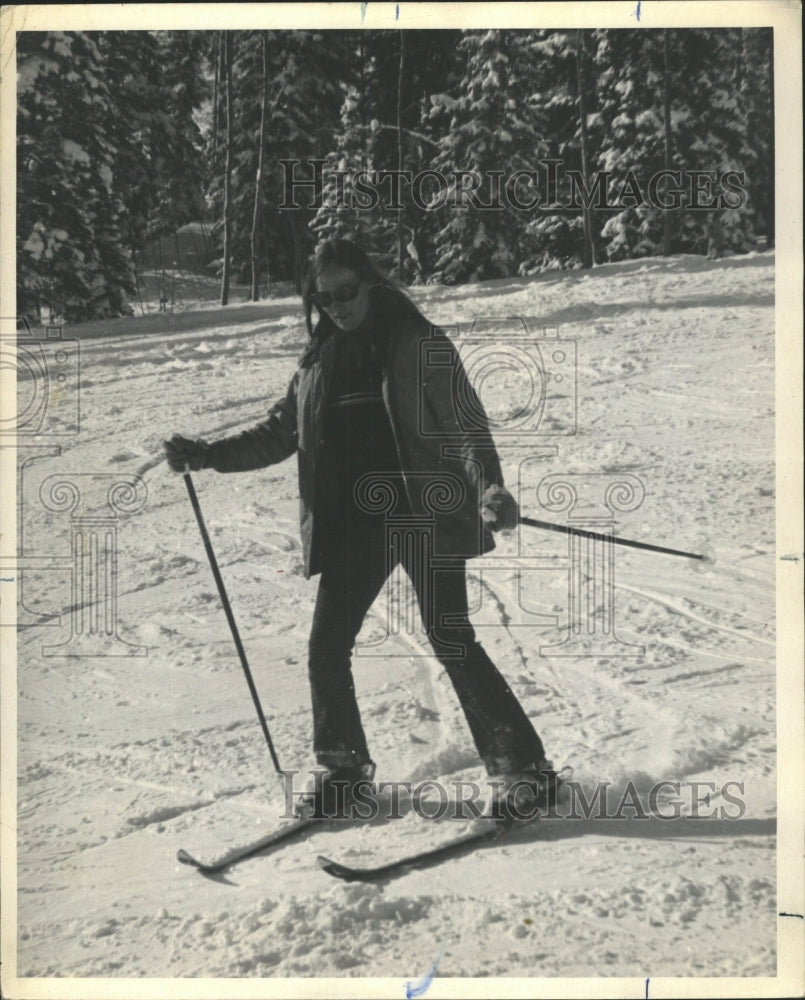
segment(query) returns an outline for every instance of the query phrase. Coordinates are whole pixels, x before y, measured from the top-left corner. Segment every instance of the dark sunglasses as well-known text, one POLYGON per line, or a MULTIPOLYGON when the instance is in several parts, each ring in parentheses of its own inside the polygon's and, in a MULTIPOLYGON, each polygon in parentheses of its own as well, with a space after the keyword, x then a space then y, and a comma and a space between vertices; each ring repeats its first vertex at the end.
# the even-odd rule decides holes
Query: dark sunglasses
POLYGON ((346 303, 355 299, 359 293, 360 287, 360 282, 351 284, 345 284, 332 291, 317 292, 312 295, 312 301, 319 308, 328 308, 332 306, 334 302, 346 303))

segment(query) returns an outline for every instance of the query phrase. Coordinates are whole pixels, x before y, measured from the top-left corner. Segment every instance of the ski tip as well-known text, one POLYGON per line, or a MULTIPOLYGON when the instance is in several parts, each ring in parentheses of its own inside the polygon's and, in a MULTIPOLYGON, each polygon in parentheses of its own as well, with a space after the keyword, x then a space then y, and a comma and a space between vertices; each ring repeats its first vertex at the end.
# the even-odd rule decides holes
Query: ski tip
POLYGON ((207 864, 197 859, 181 848, 177 853, 177 860, 182 863, 194 868, 203 874, 211 874, 220 870, 221 865, 211 864, 207 864))
POLYGON ((317 862, 322 870, 334 877, 347 881, 353 881, 356 877, 355 872, 351 869, 320 854, 317 858, 317 862))

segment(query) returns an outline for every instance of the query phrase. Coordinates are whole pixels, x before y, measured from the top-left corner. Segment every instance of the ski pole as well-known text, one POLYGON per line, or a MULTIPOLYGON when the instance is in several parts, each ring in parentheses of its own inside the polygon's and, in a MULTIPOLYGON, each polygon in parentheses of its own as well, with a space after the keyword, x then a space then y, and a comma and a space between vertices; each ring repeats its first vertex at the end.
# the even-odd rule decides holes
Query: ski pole
POLYGON ((189 471, 185 471, 183 476, 199 527, 214 577, 240 660, 268 747, 276 773, 281 774, 280 764, 271 738, 255 684, 247 660, 234 617, 204 520, 196 492, 189 471))
POLYGON ((629 547, 685 557, 697 560, 707 561, 710 557, 704 554, 699 554, 608 535, 603 535, 581 529, 539 520, 523 516, 519 516, 519 522, 528 526, 573 535, 577 535, 629 547))

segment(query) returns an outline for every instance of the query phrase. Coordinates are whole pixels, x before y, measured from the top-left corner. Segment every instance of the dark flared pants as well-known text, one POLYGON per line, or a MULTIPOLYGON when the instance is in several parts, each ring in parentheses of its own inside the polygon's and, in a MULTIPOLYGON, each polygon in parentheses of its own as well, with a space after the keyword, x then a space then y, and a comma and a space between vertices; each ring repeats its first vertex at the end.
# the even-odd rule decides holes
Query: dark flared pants
POLYGON ((351 665, 351 652, 365 617, 394 567, 401 564, 413 583, 424 627, 437 659, 443 665, 455 689, 480 757, 490 775, 515 772, 545 761, 542 743, 513 692, 479 643, 468 618, 465 559, 439 560, 436 569, 427 553, 427 540, 413 532, 407 544, 391 553, 384 525, 367 521, 352 523, 348 520, 332 532, 326 544, 309 645, 309 674, 312 697, 315 754, 319 764, 330 768, 367 762, 370 758, 355 693, 351 665))

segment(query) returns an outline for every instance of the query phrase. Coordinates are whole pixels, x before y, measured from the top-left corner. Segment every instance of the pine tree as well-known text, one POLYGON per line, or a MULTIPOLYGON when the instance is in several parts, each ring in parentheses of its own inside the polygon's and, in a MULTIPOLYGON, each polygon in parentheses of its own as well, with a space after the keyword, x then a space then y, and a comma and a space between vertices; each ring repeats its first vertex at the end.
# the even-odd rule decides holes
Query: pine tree
MULTIPOLYGON (((18 265, 20 306, 35 315, 43 303, 73 318, 126 312, 133 287, 132 256, 147 240, 204 215, 219 220, 215 233, 220 245, 229 219, 225 256, 234 280, 251 280, 254 295, 262 282, 289 279, 299 288, 307 256, 316 238, 349 233, 403 280, 460 282, 635 256, 706 251, 716 234, 727 250, 752 248, 758 233, 774 240, 772 35, 769 29, 493 31, 247 31, 227 33, 228 61, 218 32, 22 33, 19 45, 18 265), (626 199, 613 209, 599 203, 593 182, 605 178, 610 200, 633 184, 644 192, 660 170, 709 172, 716 188, 724 170, 745 178, 747 204, 666 209, 626 199), (440 171, 448 185, 430 187, 436 204, 419 206, 403 182, 399 208, 390 210, 388 181, 377 204, 369 207, 354 181, 365 170, 372 185, 381 171, 440 171), (526 211, 495 195, 490 178, 534 169, 545 177, 544 159, 556 161, 556 190, 547 192, 551 205, 526 211), (296 160, 295 177, 309 175, 309 160, 328 160, 324 204, 284 208, 286 172, 280 161, 296 160), (476 198, 494 203, 491 212, 474 209, 466 195, 475 178, 483 181, 476 198), (566 203, 573 177, 577 197, 566 203), (578 197, 585 184, 593 203, 578 197)), ((653 193, 670 196, 667 179, 653 193)))
POLYGON ((125 205, 124 241, 129 249, 140 250, 150 235, 149 226, 150 217, 158 200, 160 183, 166 172, 162 163, 163 151, 169 143, 169 123, 164 112, 165 101, 160 54, 156 35, 146 31, 110 31, 94 33, 92 37, 101 55, 103 76, 109 91, 111 105, 103 120, 105 140, 115 151, 115 186, 125 205))
MULTIPOLYGON (((589 189, 591 183, 590 160, 591 153, 588 129, 588 117, 590 101, 587 79, 588 74, 586 66, 588 61, 584 31, 580 29, 575 32, 575 57, 577 73, 578 114, 579 126, 579 147, 581 163, 581 178, 585 189, 589 189)), ((594 263, 595 255, 592 206, 584 199, 582 203, 582 221, 583 237, 581 254, 583 267, 588 268, 594 263)))
MULTIPOLYGON (((533 36, 528 32, 491 30, 465 33, 459 44, 460 55, 466 60, 466 69, 453 93, 433 95, 434 117, 442 126, 440 146, 435 162, 446 176, 464 170, 485 180, 501 169, 506 176, 518 169, 530 169, 545 148, 542 133, 531 101, 532 61, 528 46, 533 36)), ((453 209, 457 194, 455 182, 447 190, 446 206, 440 214, 441 225, 436 237, 435 276, 448 283, 503 277, 515 273, 523 260, 535 252, 527 237, 524 213, 503 200, 501 210, 482 211, 475 208, 453 209)))
MULTIPOLYGON (((233 277, 239 281, 252 281, 252 235, 254 231, 259 271, 270 280, 292 279, 299 288, 306 255, 312 241, 305 227, 315 212, 307 208, 280 210, 285 198, 283 160, 300 160, 294 176, 306 176, 308 158, 319 157, 329 145, 332 132, 330 117, 336 114, 333 74, 340 61, 336 53, 341 32, 266 32, 267 63, 265 118, 260 142, 265 70, 262 32, 232 32, 232 128, 230 213, 231 219, 230 249, 233 277), (255 216, 255 183, 262 150, 263 166, 259 196, 260 208, 255 216)), ((207 133, 211 160, 215 164, 206 196, 213 216, 222 218, 225 168, 220 123, 215 133, 214 118, 207 133), (217 138, 217 159, 211 146, 217 138)), ((219 223, 212 231, 220 242, 223 230, 219 223)), ((225 92, 225 72, 219 90, 225 92)))
POLYGON ((321 159, 333 146, 341 97, 338 81, 344 73, 351 31, 293 31, 274 33, 272 45, 272 81, 270 87, 271 116, 267 128, 266 162, 270 165, 265 174, 265 229, 267 236, 267 256, 269 267, 282 279, 292 279, 299 291, 307 257, 315 239, 309 227, 317 212, 310 208, 283 210, 278 207, 285 201, 285 174, 279 160, 296 159, 300 161, 299 175, 307 176, 309 159, 321 159))
POLYGON ((692 29, 679 33, 680 67, 686 67, 677 82, 684 87, 691 116, 680 124, 676 139, 683 159, 689 170, 706 171, 716 179, 712 187, 715 197, 707 198, 709 183, 700 204, 714 206, 700 210, 688 210, 684 216, 681 236, 685 249, 705 254, 715 229, 717 241, 726 249, 742 253, 755 245, 752 206, 741 205, 735 208, 720 204, 720 178, 726 172, 751 168, 747 143, 747 117, 738 82, 742 34, 740 29, 692 29))
POLYGON ((349 237, 355 239, 390 269, 394 263, 394 242, 396 229, 393 218, 378 204, 371 206, 371 197, 360 191, 360 177, 370 180, 377 171, 396 168, 396 131, 382 126, 396 117, 393 100, 398 85, 389 72, 389 67, 397 68, 397 58, 393 63, 383 57, 389 49, 389 32, 360 32, 346 38, 348 45, 343 77, 339 82, 342 97, 338 124, 333 136, 333 144, 328 154, 322 204, 310 226, 319 239, 349 237))
POLYGON ((544 183, 542 204, 527 221, 527 230, 533 250, 521 263, 520 272, 527 274, 546 268, 581 266, 585 243, 590 247, 595 241, 594 225, 588 223, 586 234, 581 208, 567 205, 568 171, 583 172, 579 81, 580 73, 585 82, 585 147, 590 146, 588 172, 592 170, 596 119, 595 71, 588 54, 591 41, 585 37, 582 49, 578 31, 551 30, 533 31, 529 46, 532 63, 531 102, 545 135, 544 160, 552 161, 551 174, 556 177, 553 183, 547 167, 541 166, 540 172, 544 183))
POLYGON ((681 174, 683 194, 678 198, 664 181, 656 191, 668 206, 679 200, 679 207, 666 208, 642 204, 626 204, 611 215, 602 231, 607 256, 612 260, 657 253, 705 252, 715 229, 726 248, 742 251, 754 244, 752 210, 721 205, 720 179, 725 171, 741 171, 751 164, 751 150, 747 143, 747 115, 740 91, 740 32, 736 29, 669 29, 665 31, 601 31, 597 53, 603 129, 598 167, 610 173, 610 188, 618 193, 631 172, 644 193, 654 175, 669 168, 681 174), (699 208, 690 206, 690 184, 696 171, 701 174, 699 208))
POLYGON ((433 265, 431 242, 436 229, 434 214, 419 207, 411 196, 410 184, 403 180, 394 192, 399 198, 399 209, 387 207, 393 202, 390 181, 380 183, 380 197, 386 210, 364 208, 369 199, 358 192, 353 184, 357 171, 408 171, 413 176, 432 167, 440 136, 431 118, 431 94, 441 92, 460 79, 454 68, 454 47, 460 38, 460 32, 419 30, 347 33, 337 81, 341 98, 338 124, 328 156, 328 172, 324 201, 311 226, 318 236, 354 235, 402 281, 424 280, 433 265), (334 176, 337 169, 346 175, 342 182, 334 176))
MULTIPOLYGON (((449 30, 418 30, 405 32, 402 97, 399 123, 404 154, 404 169, 410 171, 412 178, 434 166, 434 158, 439 150, 439 141, 442 137, 435 120, 431 116, 431 95, 448 93, 459 84, 461 78, 460 65, 457 55, 461 32, 449 30)), ((405 235, 405 256, 402 269, 396 273, 401 280, 422 282, 429 279, 435 265, 433 246, 439 227, 439 213, 426 211, 411 197, 411 193, 403 187, 403 207, 398 216, 398 223, 405 235)))
POLYGON ((745 158, 749 197, 757 232, 765 235, 767 247, 774 247, 774 181, 775 173, 773 28, 747 29, 741 31, 741 69, 738 87, 745 111, 746 137, 745 158))
MULTIPOLYGON (((601 125, 597 169, 607 176, 610 199, 616 201, 632 177, 642 193, 647 190, 651 177, 668 166, 677 171, 684 167, 677 139, 679 125, 689 114, 680 104, 676 73, 680 69, 679 46, 673 32, 611 30, 598 32, 596 57, 601 125), (671 126, 670 137, 666 130, 666 104, 671 126), (666 64, 674 67, 673 78, 665 72, 666 64)), ((605 253, 610 260, 662 253, 664 248, 679 251, 670 238, 667 220, 672 219, 672 234, 678 226, 673 214, 643 204, 640 197, 623 197, 622 205, 608 216, 601 233, 605 253)))
POLYGON ((108 132, 115 110, 102 53, 91 35, 81 32, 22 32, 17 39, 18 80, 17 241, 18 312, 37 318, 43 305, 71 321, 128 313, 128 296, 134 292, 133 266, 123 234, 128 225, 121 187, 117 150, 108 132))
POLYGON ((204 64, 208 41, 203 32, 195 31, 158 32, 159 55, 163 69, 164 109, 169 125, 166 129, 165 143, 160 151, 160 175, 156 203, 149 225, 151 233, 174 232, 183 225, 203 218, 205 213, 204 191, 207 178, 203 152, 204 142, 196 117, 208 96, 208 86, 204 74, 204 64))

